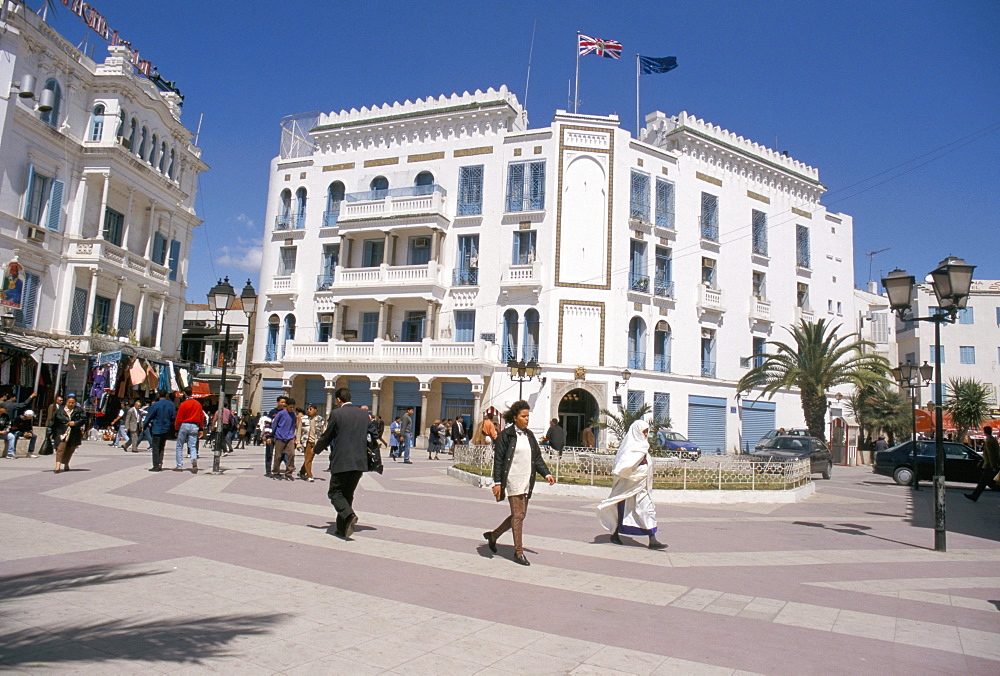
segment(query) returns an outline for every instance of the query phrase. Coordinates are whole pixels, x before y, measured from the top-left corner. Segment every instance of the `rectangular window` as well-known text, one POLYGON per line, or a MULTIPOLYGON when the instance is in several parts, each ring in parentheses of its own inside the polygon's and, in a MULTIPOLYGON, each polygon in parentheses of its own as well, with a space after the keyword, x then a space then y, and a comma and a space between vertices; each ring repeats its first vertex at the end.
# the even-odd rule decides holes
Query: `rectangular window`
POLYGON ((644 405, 644 391, 628 390, 627 393, 627 410, 632 414, 644 405))
POLYGON ((998 326, 1000 326, 1000 307, 996 307, 996 321, 998 326))
POLYGON ((401 340, 405 342, 419 342, 423 340, 424 336, 424 327, 426 315, 425 311, 407 311, 406 318, 402 323, 402 335, 401 340))
POLYGON ((381 265, 383 261, 384 245, 384 239, 374 239, 364 240, 362 254, 362 267, 377 267, 381 265))
POLYGON ((807 268, 811 268, 810 241, 810 233, 807 227, 800 225, 796 225, 796 262, 799 267, 807 268))
POLYGON ((339 245, 335 244, 326 244, 323 246, 322 261, 322 274, 331 277, 335 274, 335 268, 337 267, 339 258, 339 245))
POLYGON ((842 316, 842 303, 841 301, 837 301, 836 306, 836 312, 838 316, 842 316))
POLYGON ((833 301, 832 299, 828 299, 828 314, 833 314, 833 301))
POLYGON ((767 214, 757 210, 752 210, 752 253, 764 256, 768 256, 767 223, 767 214))
POLYGON ((50 178, 38 173, 33 166, 29 166, 28 180, 23 217, 27 221, 36 225, 41 225, 46 209, 50 195, 50 178))
POLYGON ((430 261, 431 247, 431 237, 426 236, 409 237, 409 247, 408 256, 410 265, 425 265, 430 261))
POLYGON ((455 341, 461 343, 470 343, 474 341, 475 331, 475 310, 459 310, 454 312, 455 326, 455 341))
POLYGON ((524 163, 511 163, 508 167, 507 199, 506 212, 518 212, 544 209, 545 193, 545 162, 526 162, 524 163))
POLYGON ((670 407, 670 394, 663 392, 654 392, 653 401, 653 421, 660 425, 669 427, 670 407))
POLYGON ((363 342, 372 342, 377 338, 379 314, 378 312, 364 312, 361 317, 361 336, 360 340, 363 342))
POLYGON ((874 313, 871 322, 872 340, 876 343, 888 343, 888 321, 889 315, 886 313, 874 313))
POLYGON ((149 346, 154 346, 157 339, 157 334, 160 322, 160 313, 154 310, 151 314, 150 326, 148 340, 149 346))
POLYGON ((754 271, 752 274, 752 290, 753 296, 759 300, 766 300, 766 276, 764 272, 754 271))
POLYGON ((152 262, 163 266, 166 260, 167 242, 166 238, 160 232, 155 232, 154 235, 151 258, 152 262))
POLYGON ((673 230, 675 229, 675 199, 674 186, 671 182, 661 178, 656 178, 656 226, 673 230))
POLYGON ((766 351, 766 339, 762 337, 753 337, 753 355, 755 355, 753 359, 753 366, 756 367, 762 366, 766 358, 767 357, 756 355, 765 355, 766 351))
POLYGON ((630 241, 630 271, 629 286, 630 290, 644 292, 649 292, 649 278, 647 270, 646 256, 647 246, 646 242, 634 239, 630 241))
POLYGON ((650 179, 649 175, 633 170, 631 174, 630 219, 638 220, 646 223, 650 222, 650 179))
POLYGON ((537 234, 537 231, 533 230, 521 230, 513 232, 512 257, 512 265, 527 265, 535 262, 537 234))
POLYGON ((170 271, 169 276, 169 280, 177 280, 179 268, 180 246, 180 242, 176 240, 171 240, 169 250, 168 266, 170 271))
POLYGON ((701 237, 711 241, 718 242, 719 236, 719 230, 718 197, 714 195, 702 192, 701 197, 701 237))
POLYGON ((960 364, 976 364, 975 355, 975 346, 960 346, 960 364))
POLYGON ((119 304, 118 333, 119 336, 127 336, 127 334, 135 329, 135 305, 123 302, 119 304))
POLYGON ((716 288, 716 263, 714 259, 703 257, 702 260, 702 282, 710 288, 716 288))
POLYGON ((71 335, 85 335, 86 331, 85 325, 87 308, 88 294, 86 289, 78 287, 74 288, 73 303, 71 310, 70 325, 70 331, 71 335))
POLYGON ((40 281, 39 276, 29 272, 25 271, 23 273, 24 277, 22 289, 21 308, 13 312, 16 326, 24 328, 34 328, 38 289, 40 281))
POLYGON ((96 296, 94 306, 94 316, 92 328, 93 332, 106 334, 110 332, 111 328, 111 316, 112 300, 108 298, 100 296, 96 296))
POLYGON ((670 249, 663 247, 656 247, 655 270, 655 294, 659 296, 673 298, 672 263, 672 253, 670 249))
POLYGON ((701 345, 702 367, 701 372, 703 377, 716 378, 716 347, 715 332, 710 330, 709 335, 701 337, 701 345))
POLYGON ((916 352, 911 352, 906 354, 905 359, 906 364, 916 364, 916 352))
POLYGON ((321 315, 318 317, 317 328, 317 342, 328 342, 332 339, 333 329, 332 317, 329 315, 321 315))
POLYGON ((809 288, 808 284, 802 283, 797 283, 797 307, 805 311, 810 311, 811 309, 809 298, 809 288))
POLYGON ((454 275, 453 285, 478 285, 478 257, 479 235, 461 235, 458 239, 458 258, 454 275))
POLYGON ((974 325, 974 308, 969 307, 959 309, 958 314, 958 324, 974 325))
POLYGON ((460 167, 459 184, 457 204, 457 212, 458 216, 477 215, 482 214, 483 181, 484 169, 483 165, 460 167))
POLYGON ((296 265, 297 247, 282 247, 280 251, 279 268, 278 266, 277 276, 291 276, 295 271, 296 265))
POLYGON ((103 230, 103 238, 116 246, 121 246, 124 232, 124 215, 111 208, 106 208, 103 230))
MULTIPOLYGON (((929 361, 932 365, 936 363, 935 358, 935 345, 929 345, 929 361)), ((940 357, 940 363, 943 364, 945 363, 945 351, 942 345, 939 349, 940 357)))

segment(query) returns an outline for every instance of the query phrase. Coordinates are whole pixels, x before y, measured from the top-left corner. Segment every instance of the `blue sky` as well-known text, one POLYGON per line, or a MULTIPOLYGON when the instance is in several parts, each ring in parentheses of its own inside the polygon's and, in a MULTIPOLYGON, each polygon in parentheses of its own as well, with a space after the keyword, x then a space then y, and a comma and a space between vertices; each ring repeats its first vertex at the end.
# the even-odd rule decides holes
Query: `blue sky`
MULTIPOLYGON (((777 148, 819 169, 828 208, 852 214, 855 224, 855 282, 862 286, 868 278, 868 251, 890 248, 874 257, 874 279, 899 266, 921 278, 949 253, 978 266, 976 278, 1000 279, 1000 15, 996 0, 821 2, 812 1, 596 2, 564 0, 540 3, 432 2, 314 2, 92 0, 93 7, 186 95, 183 121, 192 131, 205 114, 199 143, 211 170, 202 176, 197 207, 204 224, 198 228, 188 280, 188 301, 202 302, 218 276, 229 275, 240 285, 249 275, 256 287, 270 159, 277 154, 281 117, 310 110, 329 111, 507 84, 522 101, 533 25, 537 22, 528 106, 532 126, 545 126, 557 108, 567 107, 567 83, 574 76, 575 31, 624 43, 622 61, 586 56, 581 62, 580 113, 618 113, 625 128, 635 128, 634 54, 677 57, 681 66, 668 74, 642 77, 642 112, 684 110, 765 145, 777 148)), ((56 0, 59 8, 49 22, 75 44, 89 37, 98 60, 107 52, 100 39, 56 0)))

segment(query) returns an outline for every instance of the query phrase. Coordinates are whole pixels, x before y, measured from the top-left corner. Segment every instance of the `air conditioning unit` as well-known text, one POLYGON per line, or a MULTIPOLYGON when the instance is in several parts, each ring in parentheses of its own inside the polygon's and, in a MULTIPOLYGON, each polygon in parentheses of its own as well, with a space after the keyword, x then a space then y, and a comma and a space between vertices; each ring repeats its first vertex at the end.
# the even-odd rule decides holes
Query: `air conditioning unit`
POLYGON ((38 228, 30 227, 28 231, 27 239, 30 241, 39 243, 44 242, 46 234, 45 230, 38 228))
POLYGON ((117 136, 117 143, 125 149, 130 151, 131 145, 130 140, 123 136, 117 136))
POLYGON ((416 237, 413 241, 414 248, 429 248, 431 245, 431 237, 416 237))

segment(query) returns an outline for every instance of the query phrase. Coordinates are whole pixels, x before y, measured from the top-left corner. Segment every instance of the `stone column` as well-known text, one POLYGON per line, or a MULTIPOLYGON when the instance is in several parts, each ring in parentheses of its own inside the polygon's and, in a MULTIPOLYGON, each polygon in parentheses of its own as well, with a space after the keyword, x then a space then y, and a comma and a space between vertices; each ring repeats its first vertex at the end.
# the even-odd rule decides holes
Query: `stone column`
POLYGON ((90 268, 91 278, 84 332, 85 335, 92 335, 92 329, 94 321, 94 317, 96 297, 98 281, 98 272, 96 268, 90 268))
POLYGON ((155 213, 155 208, 156 204, 155 201, 151 201, 149 209, 150 210, 149 223, 149 228, 147 236, 147 240, 145 254, 145 258, 151 259, 153 241, 156 230, 155 213))
POLYGON ((122 299, 123 283, 126 277, 120 276, 116 278, 117 280, 117 287, 114 307, 112 309, 112 324, 111 329, 116 332, 115 335, 117 335, 117 331, 119 327, 121 300, 122 299))
POLYGON ((333 399, 335 390, 336 380, 324 378, 325 382, 324 387, 326 395, 326 407, 325 415, 328 420, 333 408, 333 399))
POLYGON ((384 339, 386 331, 385 325, 386 309, 386 301, 379 301, 379 312, 377 333, 376 338, 380 340, 384 339))
POLYGON ((395 259, 391 247, 391 240, 392 236, 391 231, 384 231, 384 262, 388 265, 393 265, 395 259))
POLYGON ((343 322, 342 315, 342 303, 338 302, 334 304, 333 333, 333 339, 336 341, 343 341, 343 333, 342 326, 343 322))
POLYGON ((144 284, 140 284, 139 287, 140 291, 140 295, 135 322, 135 327, 136 333, 141 343, 143 336, 144 319, 147 293, 148 286, 144 284))
POLYGON ((425 329, 424 338, 433 340, 435 336, 435 331, 434 324, 435 326, 434 316, 435 304, 433 300, 429 300, 427 304, 425 323, 425 329))
POLYGON ((157 324, 153 327, 154 335, 154 349, 161 350, 162 328, 164 320, 164 315, 167 306, 165 298, 161 297, 159 307, 157 324))
POLYGON ((440 230, 435 230, 432 234, 430 260, 439 263, 438 256, 440 248, 440 241, 442 234, 440 230))
POLYGON ((110 173, 106 173, 102 175, 104 180, 99 217, 95 239, 103 239, 103 229, 105 222, 107 208, 108 196, 110 184, 110 173))
POLYGON ((123 229, 123 247, 129 250, 129 239, 133 214, 134 188, 128 188, 128 200, 123 229))

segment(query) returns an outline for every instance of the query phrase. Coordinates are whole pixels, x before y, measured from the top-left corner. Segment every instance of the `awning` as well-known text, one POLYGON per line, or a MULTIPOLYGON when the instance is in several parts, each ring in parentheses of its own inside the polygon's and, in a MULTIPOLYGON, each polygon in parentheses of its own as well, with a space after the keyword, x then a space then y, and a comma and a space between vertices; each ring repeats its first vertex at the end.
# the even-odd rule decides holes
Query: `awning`
POLYGON ((192 393, 192 397, 197 398, 203 398, 212 396, 208 383, 198 382, 192 382, 191 385, 192 393))

